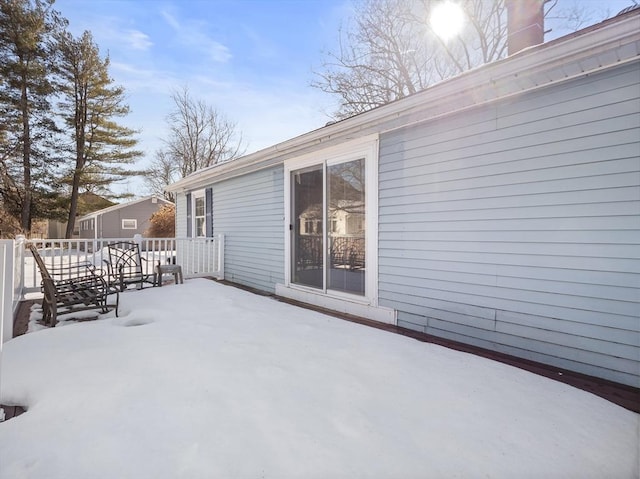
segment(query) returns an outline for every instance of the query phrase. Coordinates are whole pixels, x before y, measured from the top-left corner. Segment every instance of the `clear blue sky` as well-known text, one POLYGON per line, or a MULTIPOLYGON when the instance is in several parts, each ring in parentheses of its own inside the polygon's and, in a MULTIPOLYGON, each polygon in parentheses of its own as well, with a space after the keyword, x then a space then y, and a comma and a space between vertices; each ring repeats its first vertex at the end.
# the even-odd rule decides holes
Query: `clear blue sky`
MULTIPOLYGON (((111 75, 116 83, 125 87, 132 114, 122 123, 141 131, 139 146, 147 155, 140 163, 143 167, 162 145, 161 141, 166 129, 166 116, 172 107, 170 92, 187 85, 195 98, 207 101, 236 123, 250 152, 275 144, 324 125, 334 109, 334 99, 309 86, 322 62, 322 52, 336 47, 339 27, 346 24, 353 11, 352 0, 56 0, 55 7, 70 23, 69 29, 76 35, 90 29, 103 55, 109 53, 111 60, 111 75)), ((633 0, 560 0, 560 6, 578 2, 602 18, 632 4, 633 0)), ((146 194, 141 183, 134 180, 118 189, 141 195, 146 194)))
MULTIPOLYGON (((313 78, 313 69, 319 67, 323 51, 334 46, 340 22, 350 14, 348 0, 184 0, 180 1, 136 0, 56 0, 55 7, 70 23, 69 28, 76 36, 86 29, 91 31, 103 55, 109 53, 111 61, 110 73, 115 82, 125 87, 132 114, 122 123, 141 130, 139 147, 147 154, 141 165, 150 160, 161 143, 166 127, 166 116, 172 107, 171 92, 187 84, 194 98, 205 100, 236 123, 249 153, 325 125, 333 108, 331 98, 309 86, 313 78)), ((140 194, 140 184, 134 179, 129 186, 132 193, 140 194)))

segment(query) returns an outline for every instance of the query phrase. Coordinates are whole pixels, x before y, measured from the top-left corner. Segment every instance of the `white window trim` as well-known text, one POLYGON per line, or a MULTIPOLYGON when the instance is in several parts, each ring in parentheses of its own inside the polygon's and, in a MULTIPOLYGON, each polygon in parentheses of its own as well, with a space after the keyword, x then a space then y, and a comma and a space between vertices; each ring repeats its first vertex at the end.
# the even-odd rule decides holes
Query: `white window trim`
POLYGON ((392 324, 396 323, 395 311, 378 306, 378 135, 371 135, 353 141, 288 160, 284 161, 284 209, 285 269, 284 273, 285 283, 276 285, 276 294, 338 311, 357 315, 392 324), (329 290, 320 290, 291 283, 292 251, 290 225, 296 223, 291 216, 291 172, 314 165, 326 165, 324 167, 364 157, 365 162, 366 186, 365 193, 366 215, 366 255, 367 261, 364 296, 329 290))
POLYGON ((201 190, 191 191, 191 210, 192 216, 191 220, 192 222, 191 229, 193 238, 199 238, 206 237, 206 217, 207 211, 206 196, 205 189, 199 189, 201 190), (196 211, 196 198, 202 198, 204 202, 204 208, 205 208, 203 216, 205 224, 205 232, 204 236, 197 236, 196 218, 197 220, 196 211))
POLYGON ((121 226, 123 230, 125 229, 129 230, 133 229, 137 229, 138 225, 137 224, 137 219, 126 219, 126 218, 121 220, 121 226), (125 226, 125 222, 128 222, 131 221, 135 224, 134 225, 133 227, 125 226))

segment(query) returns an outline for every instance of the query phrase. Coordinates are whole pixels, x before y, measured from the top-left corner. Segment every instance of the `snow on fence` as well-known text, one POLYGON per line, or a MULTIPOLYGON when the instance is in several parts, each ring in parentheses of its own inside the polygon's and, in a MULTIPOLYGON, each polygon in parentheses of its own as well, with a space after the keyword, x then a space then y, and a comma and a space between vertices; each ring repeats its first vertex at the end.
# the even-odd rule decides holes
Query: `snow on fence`
MULTIPOLYGON (((143 238, 138 235, 133 238, 139 245, 142 257, 147 259, 148 273, 152 273, 157 263, 181 265, 184 277, 212 276, 220 279, 224 279, 224 234, 209 238, 143 238)), ((81 261, 88 261, 106 274, 108 258, 108 244, 116 242, 133 240, 130 238, 100 238, 98 239, 42 239, 30 240, 39 251, 44 261, 48 266, 57 267, 81 261)), ((40 275, 32 256, 27 253, 24 259, 24 278, 23 293, 40 291, 40 275)))

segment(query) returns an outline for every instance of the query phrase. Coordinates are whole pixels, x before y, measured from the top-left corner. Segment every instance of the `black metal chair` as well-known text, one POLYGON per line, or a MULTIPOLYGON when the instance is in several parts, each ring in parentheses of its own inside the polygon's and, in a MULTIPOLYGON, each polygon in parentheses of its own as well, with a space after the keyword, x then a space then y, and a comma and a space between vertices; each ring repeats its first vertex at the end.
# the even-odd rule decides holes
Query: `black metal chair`
POLYGON ((123 241, 108 244, 108 260, 104 260, 107 266, 108 277, 110 284, 115 285, 120 291, 124 291, 131 285, 135 285, 137 289, 142 289, 145 283, 154 284, 154 277, 153 264, 141 255, 138 243, 131 241, 123 241))

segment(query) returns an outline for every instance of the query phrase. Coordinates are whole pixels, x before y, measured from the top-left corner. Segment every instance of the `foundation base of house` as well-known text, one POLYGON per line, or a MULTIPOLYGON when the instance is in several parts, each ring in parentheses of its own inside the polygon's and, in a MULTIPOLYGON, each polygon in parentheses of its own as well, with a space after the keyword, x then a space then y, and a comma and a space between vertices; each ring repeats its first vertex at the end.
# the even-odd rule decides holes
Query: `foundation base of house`
POLYGON ((288 287, 281 284, 276 284, 276 295, 278 296, 313 305, 339 313, 356 316, 387 324, 397 325, 396 311, 392 309, 355 302, 340 298, 331 297, 323 294, 319 294, 288 287))

